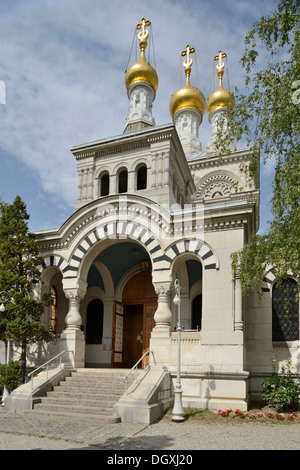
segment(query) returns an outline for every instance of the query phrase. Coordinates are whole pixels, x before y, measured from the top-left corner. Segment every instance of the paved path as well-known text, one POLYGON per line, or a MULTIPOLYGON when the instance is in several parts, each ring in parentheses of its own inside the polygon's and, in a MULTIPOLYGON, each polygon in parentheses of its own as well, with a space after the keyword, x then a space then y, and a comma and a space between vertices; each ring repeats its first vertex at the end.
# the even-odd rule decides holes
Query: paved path
POLYGON ((166 418, 157 423, 151 425, 118 423, 114 424, 104 424, 75 419, 59 418, 27 412, 11 413, 0 409, 0 450, 65 450, 69 449, 88 450, 138 450, 160 451, 167 450, 173 451, 178 450, 186 451, 193 450, 300 450, 300 424, 247 423, 240 421, 231 424, 224 422, 198 422, 189 420, 182 423, 175 423, 166 418))

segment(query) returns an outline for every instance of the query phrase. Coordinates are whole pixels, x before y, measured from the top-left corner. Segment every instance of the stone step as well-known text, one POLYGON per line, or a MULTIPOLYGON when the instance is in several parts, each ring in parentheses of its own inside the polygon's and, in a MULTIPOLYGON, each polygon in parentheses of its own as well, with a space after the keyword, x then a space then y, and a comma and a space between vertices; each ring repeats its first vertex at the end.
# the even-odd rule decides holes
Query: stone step
POLYGON ((53 403, 48 403, 43 401, 40 403, 35 404, 34 409, 37 410, 41 410, 48 411, 51 415, 53 411, 58 412, 64 412, 64 413, 68 412, 82 414, 80 413, 90 414, 105 415, 109 415, 109 416, 113 415, 113 408, 109 406, 90 406, 86 404, 73 404, 65 403, 61 404, 57 402, 53 403))
MULTIPOLYGON (((46 414, 50 416, 55 415, 74 417, 78 416, 78 419, 96 419, 108 422, 117 422, 121 420, 114 414, 113 406, 125 392, 125 382, 123 379, 127 372, 126 370, 93 369, 82 369, 79 371, 73 372, 72 375, 67 377, 56 386, 44 397, 34 404, 33 412, 38 413, 46 414)), ((135 376, 128 381, 129 384, 135 380, 135 376)))
POLYGON ((68 393, 83 394, 99 395, 101 394, 117 396, 117 397, 122 396, 125 390, 125 388, 124 387, 120 388, 108 388, 94 387, 86 385, 78 386, 74 384, 73 384, 69 386, 59 385, 61 386, 55 386, 53 389, 54 392, 64 393, 68 393))
POLYGON ((111 409, 116 402, 115 399, 107 397, 107 396, 101 399, 85 397, 85 396, 78 397, 74 396, 70 397, 64 397, 47 394, 47 397, 43 397, 43 403, 48 404, 54 404, 59 403, 59 405, 64 405, 62 404, 68 405, 73 404, 72 400, 74 400, 77 406, 86 406, 84 405, 99 407, 111 407, 111 409))
POLYGON ((88 380, 84 378, 73 376, 75 377, 66 377, 64 381, 62 383, 68 384, 69 383, 84 384, 88 384, 100 386, 104 386, 108 387, 115 386, 124 387, 126 382, 121 379, 109 380, 100 380, 98 379, 94 380, 90 379, 88 380))
POLYGON ((87 421, 109 423, 109 424, 113 423, 117 423, 121 421, 120 417, 116 416, 108 415, 82 413, 66 411, 56 411, 52 409, 50 413, 49 410, 35 408, 29 412, 33 413, 48 416, 49 418, 54 416, 63 417, 70 419, 75 419, 77 422, 79 418, 81 422, 82 421, 87 421))
POLYGON ((81 390, 62 390, 56 389, 47 393, 47 397, 51 398, 64 399, 84 399, 101 401, 106 399, 109 395, 110 400, 116 402, 124 393, 116 393, 112 392, 108 395, 108 394, 101 391, 98 393, 92 393, 89 391, 83 393, 81 390))

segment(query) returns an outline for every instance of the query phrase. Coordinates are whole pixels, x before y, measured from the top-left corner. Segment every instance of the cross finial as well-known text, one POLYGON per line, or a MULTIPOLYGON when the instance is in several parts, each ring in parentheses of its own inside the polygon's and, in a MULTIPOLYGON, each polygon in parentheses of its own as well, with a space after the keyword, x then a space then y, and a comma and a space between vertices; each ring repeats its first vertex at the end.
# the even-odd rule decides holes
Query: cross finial
POLYGON ((146 40, 148 38, 149 34, 149 33, 146 29, 147 26, 148 28, 151 24, 150 20, 146 20, 144 17, 141 19, 141 23, 138 24, 137 27, 138 30, 141 30, 139 34, 138 33, 138 38, 142 40, 146 40))
POLYGON ((141 21, 142 22, 137 25, 137 29, 141 31, 139 32, 138 37, 140 46, 141 54, 143 57, 147 46, 147 41, 149 34, 149 33, 146 28, 147 26, 148 28, 151 24, 151 22, 143 17, 141 20, 141 21))
POLYGON ((222 58, 224 58, 227 56, 226 53, 222 53, 222 51, 219 51, 218 55, 213 58, 215 59, 213 60, 218 61, 217 65, 216 65, 218 77, 221 79, 223 75, 224 71, 224 67, 225 65, 223 61, 222 62, 222 58))
POLYGON ((195 48, 191 47, 189 46, 191 45, 187 45, 185 50, 180 54, 183 56, 187 56, 186 59, 183 64, 186 70, 191 68, 191 66, 193 62, 191 58, 190 59, 190 54, 195 52, 195 48))

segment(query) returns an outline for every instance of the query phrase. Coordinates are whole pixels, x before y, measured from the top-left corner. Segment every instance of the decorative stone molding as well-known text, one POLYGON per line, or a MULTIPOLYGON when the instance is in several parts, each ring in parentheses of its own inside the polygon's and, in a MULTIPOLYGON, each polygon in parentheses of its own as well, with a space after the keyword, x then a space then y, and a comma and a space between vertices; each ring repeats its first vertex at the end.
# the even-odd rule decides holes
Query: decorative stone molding
POLYGON ((205 180, 201 182, 197 189, 197 200, 204 200, 217 198, 222 197, 229 197, 235 191, 235 187, 237 180, 234 176, 224 173, 217 173, 208 176, 205 180))
POLYGON ((79 330, 82 323, 82 319, 79 310, 81 301, 85 295, 86 291, 79 289, 64 289, 64 295, 68 298, 69 302, 69 309, 67 314, 65 318, 66 328, 69 329, 75 329, 79 330))
POLYGON ((154 328, 161 328, 170 330, 172 319, 172 313, 169 306, 170 292, 170 283, 164 285, 162 284, 158 285, 154 284, 155 291, 158 297, 157 301, 158 303, 157 309, 154 315, 154 319, 156 324, 154 328))

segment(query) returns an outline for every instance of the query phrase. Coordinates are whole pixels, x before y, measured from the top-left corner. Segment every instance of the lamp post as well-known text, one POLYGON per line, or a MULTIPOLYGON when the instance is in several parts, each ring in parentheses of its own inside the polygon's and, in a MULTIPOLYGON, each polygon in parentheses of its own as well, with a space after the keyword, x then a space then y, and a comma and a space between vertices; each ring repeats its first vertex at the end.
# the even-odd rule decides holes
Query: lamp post
MULTIPOLYGON (((9 394, 5 385, 4 384, 3 391, 2 402, 1 406, 4 406, 4 402, 6 398, 7 398, 9 394)), ((10 340, 8 340, 7 343, 6 359, 7 365, 9 361, 10 347, 10 340)), ((0 314, 4 312, 5 312, 5 306, 3 302, 2 303, 0 306, 0 314)), ((1 295, 3 292, 0 293, 1 295)))
POLYGON ((178 312, 177 331, 177 341, 178 339, 177 348, 177 376, 174 393, 175 394, 174 405, 172 415, 172 421, 176 422, 180 422, 184 421, 184 412, 182 402, 182 390, 180 376, 181 354, 181 346, 180 342, 181 338, 181 330, 180 309, 180 305, 181 301, 180 294, 180 286, 177 277, 174 284, 175 290, 175 296, 173 300, 174 304, 177 305, 178 312))

